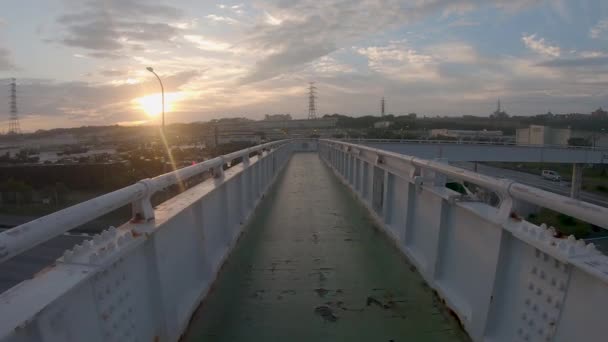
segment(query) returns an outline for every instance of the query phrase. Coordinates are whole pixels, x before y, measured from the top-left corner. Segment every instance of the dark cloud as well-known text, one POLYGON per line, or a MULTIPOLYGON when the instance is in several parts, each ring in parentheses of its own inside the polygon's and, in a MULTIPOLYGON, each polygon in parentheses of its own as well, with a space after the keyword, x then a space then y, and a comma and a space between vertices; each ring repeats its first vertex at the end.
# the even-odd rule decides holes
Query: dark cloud
POLYGON ((64 28, 63 37, 58 40, 68 46, 83 48, 94 51, 88 55, 97 58, 119 58, 127 47, 141 48, 143 42, 168 42, 179 33, 180 29, 168 24, 167 21, 180 18, 183 14, 179 9, 169 6, 134 0, 115 0, 97 1, 93 0, 76 7, 72 12, 58 17, 57 22, 64 28))

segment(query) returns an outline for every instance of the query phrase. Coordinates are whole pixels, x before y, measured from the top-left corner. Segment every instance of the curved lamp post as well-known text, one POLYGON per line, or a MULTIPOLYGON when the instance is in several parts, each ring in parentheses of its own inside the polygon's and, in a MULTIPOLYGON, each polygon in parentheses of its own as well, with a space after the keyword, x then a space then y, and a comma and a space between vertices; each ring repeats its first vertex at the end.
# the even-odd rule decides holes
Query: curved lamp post
MULTIPOLYGON (((161 87, 162 111, 161 137, 161 138, 165 145, 167 145, 166 141, 165 128, 165 108, 164 87, 162 81, 158 75, 154 70, 152 67, 147 67, 146 69, 155 75, 159 82, 161 87)), ((167 172, 166 171, 166 167, 165 158, 163 155, 163 173, 167 172)), ((169 153, 168 147, 166 147, 167 153, 169 153)))
POLYGON ((161 88, 162 109, 162 123, 161 127, 163 135, 164 135, 165 131, 165 104, 164 91, 164 87, 162 81, 158 75, 156 73, 152 67, 147 67, 146 69, 150 72, 154 74, 158 80, 160 84, 161 88))

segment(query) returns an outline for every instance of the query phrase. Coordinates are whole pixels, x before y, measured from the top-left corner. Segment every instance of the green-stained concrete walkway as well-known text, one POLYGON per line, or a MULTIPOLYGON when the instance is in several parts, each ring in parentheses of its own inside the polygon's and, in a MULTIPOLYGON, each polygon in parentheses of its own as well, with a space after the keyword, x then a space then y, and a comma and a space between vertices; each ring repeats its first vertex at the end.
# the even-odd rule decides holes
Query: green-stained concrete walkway
POLYGON ((366 210, 320 159, 317 154, 295 154, 273 188, 262 202, 249 226, 221 273, 212 292, 195 315, 184 341, 465 341, 469 340, 453 318, 446 312, 420 277, 382 233, 377 230, 366 210))

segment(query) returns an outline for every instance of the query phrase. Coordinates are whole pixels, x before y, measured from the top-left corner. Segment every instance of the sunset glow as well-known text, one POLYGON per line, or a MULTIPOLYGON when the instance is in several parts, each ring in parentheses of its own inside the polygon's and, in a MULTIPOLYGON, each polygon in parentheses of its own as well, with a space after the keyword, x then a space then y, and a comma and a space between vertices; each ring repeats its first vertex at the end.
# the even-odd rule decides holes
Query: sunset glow
MULTIPOLYGON (((138 106, 142 110, 150 117, 155 117, 159 116, 162 112, 162 97, 160 93, 156 93, 158 94, 153 94, 144 96, 136 99, 134 101, 138 106)), ((184 98, 184 94, 180 92, 174 93, 165 93, 165 113, 175 111, 177 107, 177 103, 184 98)))

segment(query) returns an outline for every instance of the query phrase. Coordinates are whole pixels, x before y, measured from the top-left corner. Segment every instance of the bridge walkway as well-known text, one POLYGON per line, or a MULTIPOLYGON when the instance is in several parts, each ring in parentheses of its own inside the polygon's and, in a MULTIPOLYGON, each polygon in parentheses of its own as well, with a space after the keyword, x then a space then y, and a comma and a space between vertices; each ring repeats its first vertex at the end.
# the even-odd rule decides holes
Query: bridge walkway
POLYGON ((284 171, 259 207, 236 248, 221 272, 214 288, 194 316, 183 341, 468 341, 467 337, 415 270, 375 226, 366 210, 315 153, 303 153, 294 155, 284 171))

